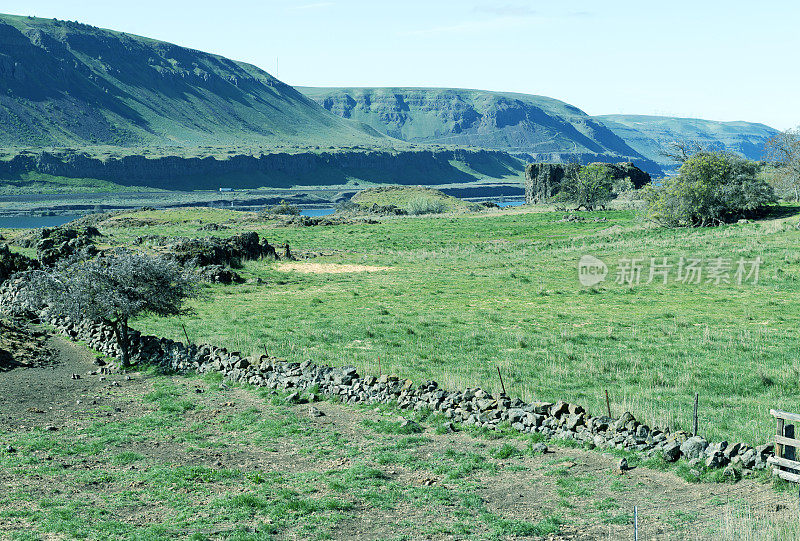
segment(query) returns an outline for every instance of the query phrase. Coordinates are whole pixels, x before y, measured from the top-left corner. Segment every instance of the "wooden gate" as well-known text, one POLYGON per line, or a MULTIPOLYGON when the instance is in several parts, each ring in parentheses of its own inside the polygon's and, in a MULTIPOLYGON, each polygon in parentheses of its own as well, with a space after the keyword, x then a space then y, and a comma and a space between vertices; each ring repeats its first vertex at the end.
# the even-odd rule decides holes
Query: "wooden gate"
POLYGON ((796 483, 800 483, 800 464, 797 460, 797 454, 800 447, 800 440, 795 439, 795 425, 786 422, 800 423, 800 414, 791 413, 778 410, 770 410, 770 413, 777 419, 777 427, 775 439, 775 454, 766 461, 773 466, 773 474, 785 480, 796 483))

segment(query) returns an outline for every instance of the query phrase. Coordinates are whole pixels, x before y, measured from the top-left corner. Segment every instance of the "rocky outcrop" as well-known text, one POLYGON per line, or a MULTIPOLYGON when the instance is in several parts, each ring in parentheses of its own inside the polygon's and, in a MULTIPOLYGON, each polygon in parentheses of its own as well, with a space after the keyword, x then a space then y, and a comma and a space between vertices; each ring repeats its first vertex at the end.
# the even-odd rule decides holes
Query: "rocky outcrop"
POLYGON ((210 237, 188 238, 178 238, 173 241, 166 240, 164 245, 165 257, 173 259, 181 265, 195 267, 204 267, 212 265, 237 265, 242 261, 258 259, 264 257, 278 258, 275 248, 265 239, 261 240, 256 232, 249 232, 226 238, 210 237))
POLYGON ((23 255, 11 252, 9 248, 6 244, 0 244, 0 285, 15 273, 36 268, 38 267, 38 262, 23 255))
MULTIPOLYGON (((583 166, 575 163, 533 163, 525 166, 525 197, 526 203, 542 203, 547 202, 560 191, 561 182, 565 178, 578 173, 583 166)), ((637 190, 652 181, 650 175, 630 162, 614 163, 606 163, 596 162, 590 165, 602 165, 607 168, 612 180, 629 178, 637 190)))
POLYGON ((73 257, 88 259, 96 255, 99 251, 94 244, 94 238, 101 235, 93 226, 79 230, 68 228, 45 228, 38 232, 39 239, 35 244, 38 259, 43 265, 52 266, 60 260, 73 257))
POLYGON ((630 162, 612 163, 601 163, 597 162, 597 163, 606 167, 609 171, 613 180, 629 178, 636 189, 640 188, 651 182, 651 175, 641 169, 630 162))
POLYGON ((29 173, 40 173, 62 177, 99 179, 127 186, 143 186, 173 190, 180 189, 256 188, 267 187, 289 188, 295 185, 344 185, 354 178, 379 183, 402 184, 419 184, 423 179, 426 184, 471 182, 487 176, 498 177, 517 174, 522 171, 523 163, 505 152, 482 150, 410 150, 406 151, 350 149, 337 151, 277 152, 256 155, 246 154, 234 155, 226 158, 169 156, 152 158, 141 155, 132 155, 102 159, 83 152, 51 152, 21 153, 8 160, 0 160, 0 178, 15 179, 29 173), (477 173, 472 174, 455 167, 455 161, 465 165, 477 173))
POLYGON ((558 193, 563 178, 571 174, 575 174, 580 169, 580 165, 568 163, 567 164, 551 163, 536 163, 534 164, 528 164, 525 169, 525 201, 529 204, 536 204, 548 202, 552 197, 558 193))

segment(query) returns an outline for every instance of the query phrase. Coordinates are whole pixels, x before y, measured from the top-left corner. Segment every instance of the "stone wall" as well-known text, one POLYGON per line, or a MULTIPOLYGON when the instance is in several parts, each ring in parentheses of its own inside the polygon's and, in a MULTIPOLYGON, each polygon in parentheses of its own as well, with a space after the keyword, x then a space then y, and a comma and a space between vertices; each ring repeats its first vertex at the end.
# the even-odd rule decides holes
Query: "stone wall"
MULTIPOLYGON (((218 346, 188 344, 131 331, 131 359, 133 363, 149 363, 180 372, 220 373, 228 380, 290 392, 293 400, 315 400, 308 392, 317 392, 353 404, 397 404, 401 409, 418 410, 425 408, 443 415, 454 423, 496 429, 503 423, 520 432, 541 434, 549 439, 572 440, 591 448, 637 451, 649 457, 660 453, 668 463, 685 456, 691 466, 726 467, 725 473, 734 479, 753 470, 767 468, 766 459, 774 452, 772 443, 752 448, 742 443, 709 442, 701 436, 691 437, 686 432, 647 426, 627 411, 618 418, 592 414, 579 405, 565 402, 529 402, 477 388, 469 388, 458 391, 443 389, 434 381, 416 383, 393 375, 361 376, 354 367, 333 367, 310 362, 289 362, 265 355, 247 357, 218 346)), ((57 315, 47 313, 46 308, 40 315, 41 319, 72 339, 83 340, 92 348, 108 356, 119 357, 120 353, 110 327, 87 321, 77 324, 57 315)), ((15 306, 14 280, 0 288, 0 310, 15 306)))

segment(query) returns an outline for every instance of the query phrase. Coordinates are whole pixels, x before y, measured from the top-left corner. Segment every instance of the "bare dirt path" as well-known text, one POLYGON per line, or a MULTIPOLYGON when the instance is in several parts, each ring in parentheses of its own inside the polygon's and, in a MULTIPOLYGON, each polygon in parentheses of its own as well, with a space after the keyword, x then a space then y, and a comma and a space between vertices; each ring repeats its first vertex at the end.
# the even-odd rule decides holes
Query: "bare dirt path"
MULTIPOLYGON (((32 363, 13 353, 18 366, 0 373, 0 426, 9 430, 69 424, 79 417, 93 411, 109 383, 87 375, 91 371, 96 371, 99 367, 93 363, 95 357, 90 351, 59 336, 51 336, 43 341, 29 341, 30 348, 39 354, 41 361, 32 363), (73 379, 74 374, 81 379, 73 379)), ((31 356, 26 352, 25 358, 31 356)), ((36 332, 33 328, 28 332, 36 332)))
POLYGON ((579 449, 551 447, 546 454, 528 454, 528 439, 491 440, 464 432, 438 433, 433 423, 421 422, 422 432, 403 432, 398 412, 379 408, 357 408, 326 401, 310 406, 287 404, 280 394, 229 385, 209 377, 165 375, 148 372, 98 375, 93 353, 60 337, 51 337, 46 344, 54 353, 52 362, 0 372, 0 539, 30 528, 43 536, 104 538, 104 531, 74 525, 62 516, 74 516, 77 525, 86 523, 91 511, 72 508, 83 501, 94 511, 107 508, 114 521, 108 531, 121 538, 169 525, 167 537, 181 537, 200 532, 208 538, 224 538, 241 529, 253 538, 418 539, 507 538, 588 539, 632 539, 634 505, 638 510, 640 539, 748 539, 732 533, 732 520, 745 508, 754 519, 780 524, 796 516, 795 495, 777 492, 760 480, 748 479, 735 484, 690 484, 671 472, 638 468, 619 474, 617 456, 579 449), (47 517, 52 501, 63 501, 59 522, 47 517), (300 503, 272 509, 288 493, 300 503), (184 479, 164 472, 181 472, 188 467, 193 473, 184 479))

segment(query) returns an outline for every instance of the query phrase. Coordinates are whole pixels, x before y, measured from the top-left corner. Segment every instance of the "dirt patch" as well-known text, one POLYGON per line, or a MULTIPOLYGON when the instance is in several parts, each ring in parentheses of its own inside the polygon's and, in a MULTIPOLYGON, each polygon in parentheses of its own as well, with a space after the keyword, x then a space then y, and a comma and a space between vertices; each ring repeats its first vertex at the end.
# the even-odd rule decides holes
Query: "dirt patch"
POLYGON ((42 331, 29 328, 7 335, 4 327, 0 340, 7 348, 10 342, 12 363, 0 372, 0 429, 14 429, 62 425, 75 418, 76 414, 94 409, 102 400, 102 391, 123 376, 105 375, 101 381, 98 376, 88 376, 89 372, 99 370, 94 363, 95 356, 88 350, 59 337, 48 336, 42 331), (14 338, 21 336, 25 339, 14 338))
POLYGON ((392 269, 390 267, 346 264, 320 263, 297 262, 276 263, 275 268, 281 271, 288 271, 315 274, 338 274, 387 271, 392 269))
POLYGON ((50 363, 53 357, 54 353, 48 345, 48 339, 45 333, 21 322, 10 319, 0 319, 0 372, 10 370, 18 367, 22 368, 42 365, 50 363))

